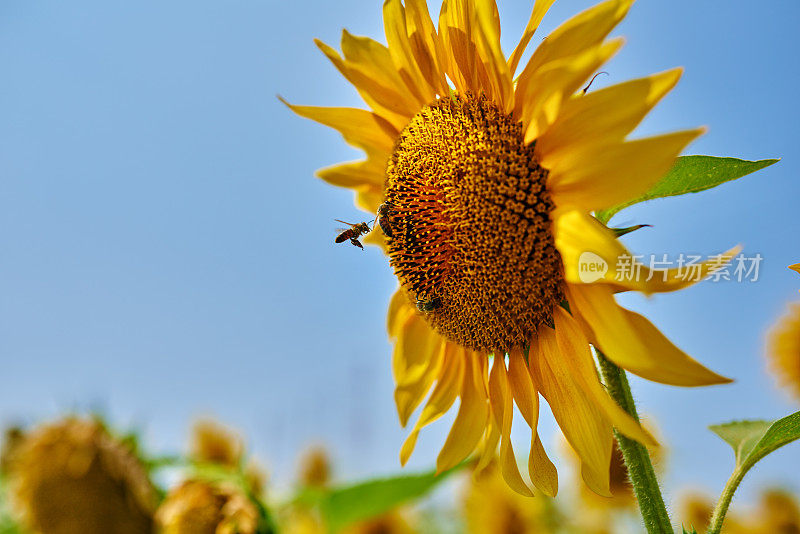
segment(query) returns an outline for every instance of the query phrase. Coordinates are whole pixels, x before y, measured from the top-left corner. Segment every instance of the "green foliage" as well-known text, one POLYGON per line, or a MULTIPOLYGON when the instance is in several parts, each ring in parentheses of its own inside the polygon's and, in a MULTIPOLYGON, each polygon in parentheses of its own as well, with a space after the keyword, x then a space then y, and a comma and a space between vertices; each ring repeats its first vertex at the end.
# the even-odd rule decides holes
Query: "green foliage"
POLYGON ((603 223, 607 223, 614 214, 627 207, 641 202, 653 199, 699 192, 745 176, 776 163, 779 159, 770 159, 751 161, 734 158, 694 155, 679 157, 670 171, 649 190, 639 197, 627 202, 598 211, 595 216, 603 223))
POLYGON ((406 475, 370 480, 345 486, 337 487, 327 490, 307 490, 297 500, 303 504, 317 507, 331 532, 336 532, 351 524, 379 516, 407 502, 423 497, 462 466, 458 466, 453 469, 438 475, 433 471, 412 475, 406 475))
POLYGON ((800 411, 772 423, 765 421, 741 421, 712 426, 709 428, 734 448, 736 459, 736 469, 745 472, 766 455, 787 444, 800 438, 800 411))
POLYGON ((691 530, 687 530, 685 526, 681 528, 683 529, 682 530, 683 534, 698 534, 695 528, 691 526, 691 530))
POLYGON ((753 465, 770 453, 787 444, 800 438, 800 411, 772 423, 765 421, 739 421, 708 427, 730 445, 735 450, 736 466, 722 493, 713 513, 707 534, 719 534, 730 503, 738 486, 745 475, 753 465))

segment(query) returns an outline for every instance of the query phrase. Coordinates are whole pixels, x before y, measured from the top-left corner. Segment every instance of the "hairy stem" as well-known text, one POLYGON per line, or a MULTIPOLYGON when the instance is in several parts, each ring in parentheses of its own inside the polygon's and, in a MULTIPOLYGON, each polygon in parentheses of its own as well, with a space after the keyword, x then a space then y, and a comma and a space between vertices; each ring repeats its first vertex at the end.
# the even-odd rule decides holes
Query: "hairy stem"
MULTIPOLYGON (((646 447, 636 441, 623 436, 615 428, 614 433, 623 456, 646 529, 649 534, 674 534, 651 460, 646 447)), ((621 407, 638 422, 639 418, 628 381, 625 372, 609 360, 598 350, 597 354, 601 376, 609 393, 621 407)))
POLYGON ((739 484, 742 480, 747 470, 737 468, 733 473, 727 482, 717 503, 714 509, 707 532, 709 534, 717 534, 721 531, 724 519, 734 494, 739 484))

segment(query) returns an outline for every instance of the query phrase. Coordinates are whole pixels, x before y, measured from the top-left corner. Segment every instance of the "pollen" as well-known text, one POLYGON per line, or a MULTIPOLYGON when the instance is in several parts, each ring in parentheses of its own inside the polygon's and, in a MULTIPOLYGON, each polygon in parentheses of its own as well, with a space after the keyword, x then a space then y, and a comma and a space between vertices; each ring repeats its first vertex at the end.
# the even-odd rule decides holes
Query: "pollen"
POLYGON ((443 336, 463 346, 479 351, 500 352, 526 346, 539 325, 552 323, 553 307, 563 300, 563 267, 554 242, 550 214, 554 206, 546 187, 547 171, 538 164, 533 144, 525 144, 521 123, 484 96, 454 93, 430 103, 411 119, 398 139, 387 166, 386 199, 392 236, 387 238, 391 264, 403 288, 432 327, 443 336))

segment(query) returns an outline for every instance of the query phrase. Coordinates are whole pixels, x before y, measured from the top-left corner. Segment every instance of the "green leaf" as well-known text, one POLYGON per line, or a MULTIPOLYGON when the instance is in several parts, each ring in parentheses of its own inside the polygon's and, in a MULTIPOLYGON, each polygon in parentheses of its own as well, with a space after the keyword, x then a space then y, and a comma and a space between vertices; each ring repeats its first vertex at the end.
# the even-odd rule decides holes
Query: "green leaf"
POLYGON ((695 193, 715 187, 723 183, 737 179, 776 163, 779 159, 770 159, 751 161, 734 158, 693 155, 678 157, 674 166, 649 190, 639 197, 630 201, 598 211, 595 216, 603 223, 607 223, 614 214, 627 207, 641 202, 658 198, 681 195, 688 193, 695 193))
POLYGON ((446 479, 449 475, 463 467, 463 465, 438 475, 434 471, 413 475, 406 475, 372 480, 332 489, 328 491, 307 493, 299 498, 306 504, 317 504, 330 530, 336 532, 353 523, 379 516, 406 502, 422 497, 446 479))
POLYGON ((693 527, 692 526, 691 530, 687 530, 686 527, 682 527, 683 534, 698 534, 695 528, 693 527))
POLYGON ((787 444, 800 438, 800 411, 772 423, 765 421, 741 421, 708 427, 729 444, 734 449, 736 457, 736 469, 743 474, 766 455, 787 444))

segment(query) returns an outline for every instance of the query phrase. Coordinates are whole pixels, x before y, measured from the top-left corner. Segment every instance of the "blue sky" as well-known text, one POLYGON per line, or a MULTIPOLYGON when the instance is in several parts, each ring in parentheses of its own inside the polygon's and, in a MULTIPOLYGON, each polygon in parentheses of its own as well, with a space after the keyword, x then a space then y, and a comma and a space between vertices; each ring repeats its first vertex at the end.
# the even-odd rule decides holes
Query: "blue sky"
MULTIPOLYGON (((380 2, 154 1, 127 3, 5 0, 0 8, 0 307, 0 423, 31 422, 69 410, 103 409, 118 425, 143 427, 147 445, 160 452, 182 447, 192 417, 209 413, 245 431, 252 448, 282 485, 291 479, 297 454, 309 443, 324 442, 331 447, 343 479, 399 470, 397 456, 404 434, 394 414, 384 308, 397 283, 380 251, 333 245, 335 218, 362 220, 349 192, 333 188, 312 177, 314 169, 358 156, 334 132, 292 115, 274 95, 302 104, 360 106, 359 98, 312 44, 315 36, 336 45, 342 28, 383 40, 380 2)), ((799 294, 800 278, 785 267, 800 260, 797 220, 798 172, 798 2, 709 2, 640 0, 617 31, 628 43, 597 81, 597 87, 681 65, 687 67, 683 80, 639 129, 641 135, 700 125, 711 127, 687 152, 750 158, 783 157, 779 164, 740 181, 691 197, 658 201, 625 211, 615 221, 653 224, 626 239, 637 253, 716 253, 738 243, 765 257, 756 283, 706 283, 682 292, 648 299, 626 297, 623 302, 647 314, 680 346, 714 369, 736 379, 732 386, 687 390, 632 380, 641 410, 655 420, 669 448, 667 485, 671 490, 697 484, 717 493, 729 474, 730 452, 704 426, 736 418, 776 418, 798 408, 774 388, 763 359, 763 332, 799 294)), ((800 478, 785 466, 800 463, 800 446, 769 457, 744 483, 745 494, 772 480, 800 490, 800 478)), ((529 15, 529 1, 500 2, 505 50, 511 51, 529 15)), ((448 428, 446 420, 422 436, 411 468, 431 466, 448 428)), ((562 0, 551 10, 535 40, 592 2, 562 0)), ((542 424, 547 437, 555 428, 547 418, 542 424)))

